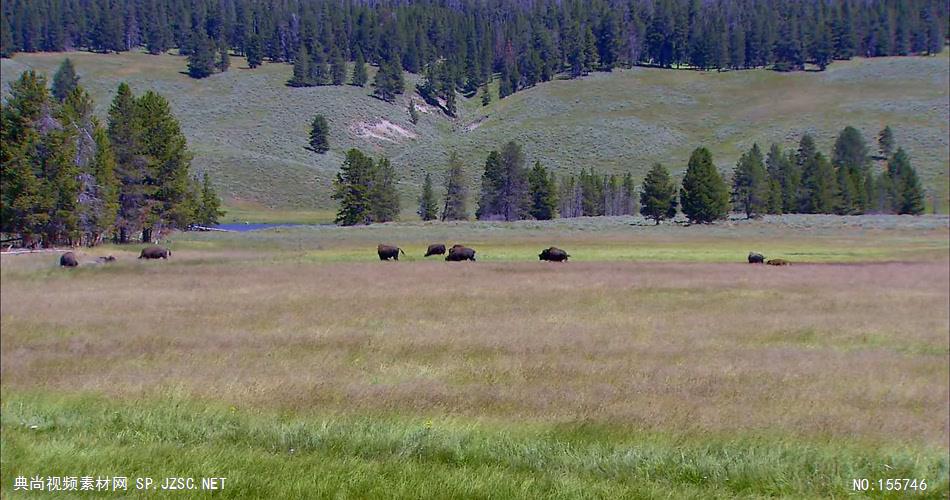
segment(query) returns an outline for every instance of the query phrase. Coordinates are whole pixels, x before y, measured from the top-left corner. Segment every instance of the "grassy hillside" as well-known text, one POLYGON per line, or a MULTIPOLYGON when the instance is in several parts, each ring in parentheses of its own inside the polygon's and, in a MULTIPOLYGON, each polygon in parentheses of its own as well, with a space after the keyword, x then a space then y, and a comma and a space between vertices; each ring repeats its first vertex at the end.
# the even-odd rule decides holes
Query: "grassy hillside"
MULTIPOLYGON (((442 175, 449 150, 458 151, 470 167, 468 172, 475 186, 487 151, 512 138, 523 143, 530 162, 538 159, 561 173, 591 167, 603 172, 631 171, 640 179, 653 161, 662 161, 678 174, 684 170, 689 151, 700 144, 711 148, 721 169, 731 169, 741 151, 755 142, 794 145, 803 131, 814 133, 821 148, 829 149, 837 132, 847 124, 858 126, 872 144, 878 130, 888 123, 895 129, 899 143, 909 151, 928 189, 937 192, 945 209, 950 188, 950 125, 950 61, 946 52, 938 57, 862 59, 836 63, 825 72, 782 74, 761 70, 721 73, 637 68, 575 80, 550 82, 482 107, 478 98, 462 101, 460 119, 453 120, 425 107, 417 126, 408 122, 407 95, 393 105, 370 97, 371 88, 348 87, 292 88, 285 86, 292 67, 273 63, 250 71, 242 58, 234 58, 231 71, 198 81, 186 77, 184 57, 137 54, 69 54, 104 115, 117 83, 127 80, 137 93, 152 88, 169 97, 195 153, 195 168, 211 170, 229 205, 250 218, 263 208, 324 213, 334 205, 329 198, 331 181, 349 147, 389 156, 403 174, 404 210, 410 212, 425 169, 442 175), (319 156, 305 149, 309 123, 315 113, 325 113, 331 122, 331 152, 319 156)), ((24 54, 2 61, 3 86, 30 67, 52 74, 65 54, 24 54)))

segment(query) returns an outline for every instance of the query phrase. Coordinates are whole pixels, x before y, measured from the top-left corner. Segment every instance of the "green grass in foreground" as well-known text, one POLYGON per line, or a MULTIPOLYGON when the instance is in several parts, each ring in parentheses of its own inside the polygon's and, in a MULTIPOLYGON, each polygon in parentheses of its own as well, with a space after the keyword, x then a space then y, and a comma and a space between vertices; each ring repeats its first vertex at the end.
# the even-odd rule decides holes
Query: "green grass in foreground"
MULTIPOLYGON (((914 498, 947 498, 949 463, 944 451, 891 449, 837 442, 809 442, 772 437, 675 436, 632 433, 581 424, 554 426, 507 426, 443 419, 432 421, 389 416, 301 417, 204 405, 174 397, 150 401, 117 402, 98 397, 4 392, 2 408, 2 493, 11 497, 14 477, 35 475, 161 477, 227 477, 225 489, 217 493, 232 498, 660 498, 723 498, 777 496, 810 498, 852 495, 852 479, 925 478, 929 487, 914 498)), ((175 499, 208 494, 174 492, 175 499)))

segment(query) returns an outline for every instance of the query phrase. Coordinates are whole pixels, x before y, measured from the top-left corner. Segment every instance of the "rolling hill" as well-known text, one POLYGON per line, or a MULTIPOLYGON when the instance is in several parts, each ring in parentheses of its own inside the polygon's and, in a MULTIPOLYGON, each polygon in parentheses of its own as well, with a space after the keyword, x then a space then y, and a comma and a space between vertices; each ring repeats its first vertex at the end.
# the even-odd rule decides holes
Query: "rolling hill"
MULTIPOLYGON (((410 215, 423 175, 428 169, 440 180, 449 151, 457 151, 467 164, 472 186, 476 186, 487 151, 511 139, 522 143, 530 163, 539 160, 560 174, 590 167, 605 173, 631 171, 639 180, 653 162, 660 161, 681 176, 690 150, 703 144, 711 149, 718 167, 730 171, 741 152, 757 142, 765 148, 773 141, 793 148, 804 131, 814 134, 822 150, 829 150, 837 132, 847 124, 859 127, 874 150, 877 132, 887 123, 894 128, 899 144, 908 150, 928 190, 935 193, 944 211, 948 205, 950 158, 950 60, 946 51, 939 56, 865 59, 837 62, 824 72, 779 73, 763 70, 712 72, 642 68, 594 74, 582 79, 548 82, 483 107, 479 98, 460 99, 460 118, 453 120, 423 105, 419 124, 411 124, 407 113, 408 93, 391 105, 370 96, 371 88, 341 87, 292 88, 285 85, 292 68, 285 64, 268 64, 250 71, 242 58, 232 58, 232 70, 198 81, 185 76, 185 58, 171 55, 67 53, 20 54, 1 63, 3 88, 29 67, 51 75, 65 55, 74 60, 83 85, 95 96, 98 112, 104 116, 118 82, 127 81, 137 94, 151 88, 168 97, 195 154, 193 165, 197 171, 209 170, 232 212, 259 215, 271 210, 288 219, 304 211, 326 214, 335 205, 329 197, 333 178, 346 150, 354 146, 375 155, 388 155, 400 171, 404 211, 410 215), (324 113, 331 123, 331 152, 317 155, 304 148, 313 114, 324 113)), ((407 75, 407 86, 417 82, 416 75, 407 75)))

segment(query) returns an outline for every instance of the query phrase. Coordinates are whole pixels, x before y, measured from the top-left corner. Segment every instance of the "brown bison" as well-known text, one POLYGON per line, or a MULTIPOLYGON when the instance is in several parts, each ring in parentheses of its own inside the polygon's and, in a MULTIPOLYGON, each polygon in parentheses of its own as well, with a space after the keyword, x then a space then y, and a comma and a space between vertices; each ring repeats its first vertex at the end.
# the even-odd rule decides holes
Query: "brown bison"
POLYGON ((446 251, 445 244, 432 244, 428 246, 428 247, 424 257, 427 257, 433 255, 444 255, 446 251))
POLYGON ((156 246, 151 246, 143 249, 140 254, 139 259, 166 259, 172 255, 170 250, 162 247, 156 246))
POLYGON ((378 255, 381 261, 386 261, 392 259, 398 262, 399 253, 406 254, 401 248, 393 246, 380 244, 377 249, 378 255))
POLYGON ((61 257, 59 262, 60 266, 65 267, 77 267, 79 264, 78 260, 73 252, 65 252, 61 257))
POLYGON ((99 257, 96 259, 96 263, 102 264, 111 263, 115 262, 117 260, 114 256, 110 255, 109 256, 99 257))
POLYGON ((543 250, 539 255, 539 260, 543 261, 560 262, 564 262, 568 260, 569 254, 565 251, 556 247, 552 247, 543 250))
POLYGON ((766 264, 776 266, 786 266, 790 264, 790 262, 784 259, 777 258, 775 259, 769 259, 766 263, 766 264))
POLYGON ((449 249, 448 254, 445 258, 446 261, 462 261, 467 260, 476 261, 475 254, 475 250, 461 245, 456 245, 449 249))
POLYGON ((753 264, 761 264, 765 262, 765 258, 762 254, 754 252, 750 252, 748 256, 748 263, 753 264))

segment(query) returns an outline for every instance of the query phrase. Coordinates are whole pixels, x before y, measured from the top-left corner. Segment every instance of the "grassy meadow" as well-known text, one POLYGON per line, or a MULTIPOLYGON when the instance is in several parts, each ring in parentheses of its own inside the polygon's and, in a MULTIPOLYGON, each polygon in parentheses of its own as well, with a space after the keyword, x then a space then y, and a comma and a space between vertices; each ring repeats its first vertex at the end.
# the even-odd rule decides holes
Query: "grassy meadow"
MULTIPOLYGON (((412 206, 427 170, 440 182, 451 150, 460 153, 473 186, 477 186, 486 152, 511 139, 523 144, 529 163, 539 160, 559 174, 590 167, 603 173, 633 172, 638 183, 653 162, 661 161, 677 176, 681 176, 692 148, 709 146, 720 170, 731 171, 740 154, 757 141, 765 150, 772 141, 794 148, 803 132, 813 133, 821 150, 829 151, 837 133, 848 124, 858 127, 874 150, 877 132, 886 124, 893 126, 898 143, 908 151, 927 189, 935 193, 941 212, 950 207, 950 103, 950 58, 947 51, 937 56, 864 59, 835 62, 827 71, 783 74, 764 70, 719 72, 677 71, 643 68, 595 74, 582 79, 551 81, 482 107, 479 98, 460 99, 460 117, 454 121, 422 104, 418 125, 408 122, 408 92, 391 105, 368 96, 373 89, 352 87, 289 88, 285 84, 293 70, 289 64, 267 64, 250 71, 242 58, 232 57, 232 70, 197 82, 184 74, 185 58, 171 55, 67 53, 18 54, 1 62, 3 87, 29 67, 52 75, 65 56, 72 58, 83 83, 96 99, 98 113, 104 117, 119 82, 126 81, 139 93, 152 88, 167 97, 187 136, 197 171, 210 171, 236 220, 316 221, 315 214, 334 209, 329 187, 347 149, 355 146, 373 155, 387 155, 399 171, 407 218, 414 218, 412 206), (317 112, 329 118, 331 151, 319 156, 305 149, 310 121, 317 112)), ((407 74, 409 89, 418 78, 407 74)))
MULTIPOLYGON (((650 225, 641 218, 586 218, 550 222, 430 224, 404 223, 352 228, 325 226, 286 227, 248 233, 180 233, 165 242, 174 252, 168 261, 137 261, 138 246, 81 249, 79 269, 60 270, 54 254, 0 256, 0 392, 0 492, 14 499, 13 476, 35 474, 228 477, 223 496, 286 498, 824 498, 852 496, 852 479, 923 478, 929 486, 913 498, 946 498, 950 491, 950 289, 950 230, 946 216, 898 217, 785 216, 707 226, 650 225), (421 258, 426 243, 468 243, 478 251, 476 264, 421 258), (749 249, 793 261, 789 268, 744 264, 749 249), (568 249, 573 259, 563 264, 538 262, 537 251, 552 244, 568 249), (400 244, 408 254, 398 263, 377 261, 375 244, 400 244), (106 253, 120 258, 113 266, 85 264, 106 253)), ((872 492, 867 496, 903 498, 904 492, 872 492)))

